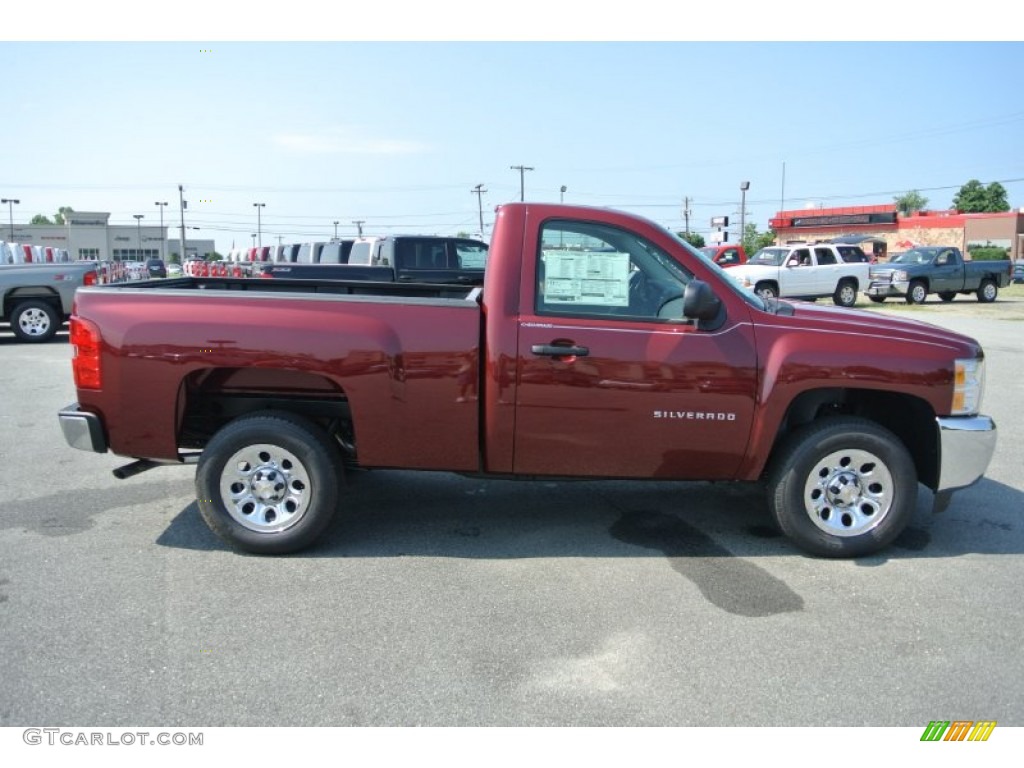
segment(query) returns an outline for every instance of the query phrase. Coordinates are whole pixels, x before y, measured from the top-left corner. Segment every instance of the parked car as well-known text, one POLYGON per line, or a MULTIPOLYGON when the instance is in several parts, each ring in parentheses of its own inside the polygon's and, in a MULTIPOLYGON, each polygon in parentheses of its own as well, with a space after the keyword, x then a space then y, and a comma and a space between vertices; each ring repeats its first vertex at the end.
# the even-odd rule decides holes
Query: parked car
POLYGON ((1010 260, 991 260, 965 261, 959 248, 951 246, 921 246, 895 256, 887 265, 871 267, 870 282, 865 292, 872 301, 880 304, 888 297, 904 297, 908 304, 922 304, 930 292, 935 292, 943 302, 953 301, 957 294, 975 293, 979 302, 987 303, 996 300, 998 289, 1009 284, 1011 272, 1010 260))
POLYGON ((856 252, 864 253, 856 246, 817 243, 769 247, 760 249, 746 264, 728 270, 728 274, 744 287, 752 290, 763 298, 790 298, 811 299, 831 297, 838 306, 851 307, 856 303, 857 293, 869 284, 869 265, 866 255, 863 260, 856 259, 856 252))
POLYGON ((144 262, 150 278, 156 277, 163 278, 167 277, 167 271, 166 266, 163 260, 159 258, 151 258, 144 262))
POLYGON ((183 269, 181 265, 177 263, 171 263, 166 265, 166 272, 168 277, 179 277, 183 276, 183 269))
POLYGON ((743 245, 720 244, 719 245, 707 246, 700 249, 706 256, 721 267, 726 268, 737 266, 747 263, 748 258, 743 245))

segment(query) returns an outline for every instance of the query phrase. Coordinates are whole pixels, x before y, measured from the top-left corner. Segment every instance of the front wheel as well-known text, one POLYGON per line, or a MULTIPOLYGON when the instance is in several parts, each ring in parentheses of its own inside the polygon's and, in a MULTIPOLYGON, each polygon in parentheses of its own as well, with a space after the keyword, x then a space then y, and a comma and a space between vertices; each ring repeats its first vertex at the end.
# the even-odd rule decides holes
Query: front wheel
POLYGON ((778 298, 778 289, 771 283, 758 283, 755 288, 755 293, 762 298, 767 300, 778 298))
POLYGON ((924 303, 928 294, 928 289, 924 282, 916 280, 910 283, 906 297, 906 302, 910 304, 915 304, 919 305, 924 303))
POLYGON ((852 307, 855 305, 857 296, 857 288, 855 283, 848 280, 844 280, 838 285, 833 297, 834 304, 844 307, 852 307))
POLYGON ((208 526, 223 540, 237 549, 258 554, 283 554, 297 551, 310 545, 333 519, 339 499, 341 457, 326 434, 310 421, 286 412, 268 411, 238 418, 218 431, 204 449, 197 467, 196 486, 199 509, 208 526))
POLYGON ((977 298, 979 302, 986 303, 991 303, 997 298, 998 292, 998 288, 994 281, 990 279, 984 279, 981 283, 977 292, 977 298))
POLYGON ((51 304, 42 300, 35 299, 21 302, 13 310, 10 318, 11 330, 18 339, 25 342, 45 342, 52 338, 57 332, 61 324, 60 318, 51 304))
POLYGON ((773 517, 781 529, 797 546, 813 554, 828 557, 855 557, 873 554, 889 545, 909 523, 915 509, 917 480, 914 462, 902 442, 891 432, 871 421, 852 417, 840 417, 812 423, 795 432, 780 449, 772 463, 768 478, 769 505, 773 517))

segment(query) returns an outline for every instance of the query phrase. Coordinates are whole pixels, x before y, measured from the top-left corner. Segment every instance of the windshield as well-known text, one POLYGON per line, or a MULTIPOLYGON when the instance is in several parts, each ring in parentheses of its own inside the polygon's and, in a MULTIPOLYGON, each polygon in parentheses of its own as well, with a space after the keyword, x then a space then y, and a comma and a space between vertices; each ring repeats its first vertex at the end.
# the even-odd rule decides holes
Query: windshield
POLYGON ((919 264, 928 262, 931 258, 932 254, 922 250, 914 249, 895 256, 891 259, 890 263, 914 264, 919 264))
POLYGON ((755 265, 780 266, 784 258, 789 253, 789 248, 770 247, 768 248, 763 248, 756 253, 748 262, 748 264, 755 265))
POLYGON ((727 270, 718 265, 706 251, 710 250, 714 252, 715 248, 699 248, 695 247, 675 232, 668 230, 673 237, 677 240, 690 252, 709 268, 715 271, 721 276, 723 283, 741 296, 746 303, 762 311, 766 310, 767 306, 763 299, 750 289, 743 286, 738 279, 732 274, 733 270, 727 270))

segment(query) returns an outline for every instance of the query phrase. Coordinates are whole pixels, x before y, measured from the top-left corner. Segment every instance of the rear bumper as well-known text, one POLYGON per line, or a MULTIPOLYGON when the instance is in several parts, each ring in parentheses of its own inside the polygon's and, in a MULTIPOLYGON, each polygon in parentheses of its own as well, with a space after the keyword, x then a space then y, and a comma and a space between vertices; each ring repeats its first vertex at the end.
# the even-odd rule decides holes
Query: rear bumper
POLYGON ((102 423, 98 415, 93 413, 80 410, 77 402, 60 410, 58 414, 61 429, 66 441, 71 447, 82 450, 104 453, 108 451, 108 447, 102 423))
POLYGON ((950 491, 969 486, 981 478, 987 469, 994 452, 996 443, 996 425, 990 417, 980 415, 971 417, 938 417, 936 421, 939 437, 940 455, 939 480, 936 492, 950 491))

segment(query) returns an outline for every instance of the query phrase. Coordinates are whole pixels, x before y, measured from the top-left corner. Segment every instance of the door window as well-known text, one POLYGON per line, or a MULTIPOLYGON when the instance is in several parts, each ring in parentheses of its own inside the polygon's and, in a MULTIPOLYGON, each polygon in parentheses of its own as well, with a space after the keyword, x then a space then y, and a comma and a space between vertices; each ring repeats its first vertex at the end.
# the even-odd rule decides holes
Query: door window
POLYGON ((536 272, 538 284, 535 308, 540 315, 587 316, 604 316, 653 321, 681 321, 683 291, 692 277, 666 251, 636 234, 610 226, 586 222, 557 220, 546 223, 542 229, 536 272))

